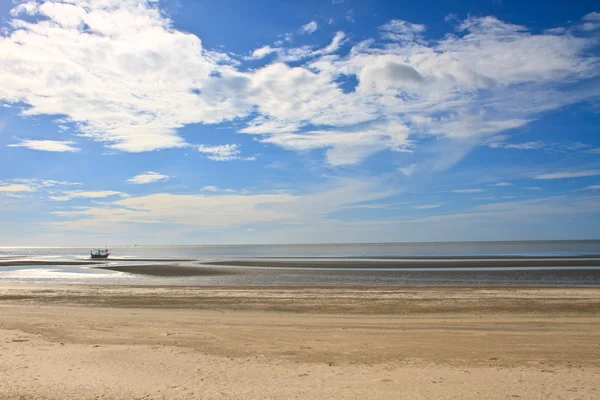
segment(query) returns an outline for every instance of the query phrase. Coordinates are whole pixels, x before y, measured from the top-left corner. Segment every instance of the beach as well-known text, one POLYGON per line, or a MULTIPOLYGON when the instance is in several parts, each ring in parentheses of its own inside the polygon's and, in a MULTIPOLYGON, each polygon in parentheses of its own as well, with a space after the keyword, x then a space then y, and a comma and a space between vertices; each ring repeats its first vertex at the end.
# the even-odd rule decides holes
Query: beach
POLYGON ((306 398, 375 399, 483 399, 592 399, 600 397, 600 287, 517 287, 387 286, 204 287, 5 284, 0 285, 0 398, 5 399, 215 399, 219 398, 272 399, 306 398))

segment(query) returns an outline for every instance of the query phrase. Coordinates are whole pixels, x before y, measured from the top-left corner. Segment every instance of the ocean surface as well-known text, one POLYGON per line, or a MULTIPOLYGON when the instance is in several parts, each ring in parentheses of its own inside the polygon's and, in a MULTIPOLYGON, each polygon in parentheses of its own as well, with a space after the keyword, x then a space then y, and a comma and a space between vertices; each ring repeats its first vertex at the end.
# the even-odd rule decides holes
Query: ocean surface
POLYGON ((578 265, 558 266, 561 257, 577 257, 581 260, 600 260, 600 241, 540 241, 536 242, 460 242, 454 243, 364 244, 275 245, 179 246, 116 246, 111 248, 111 258, 97 265, 72 265, 73 262, 89 261, 90 247, 0 247, 0 283, 114 284, 137 285, 439 285, 575 285, 600 286, 600 266, 578 265), (206 263, 234 260, 269 261, 269 265, 248 267, 212 266, 232 273, 204 276, 178 277, 151 276, 142 274, 99 269, 98 266, 150 265, 177 265, 200 268, 206 263), (395 269, 372 267, 373 262, 385 262, 391 260, 412 260, 417 264, 422 257, 440 263, 440 268, 433 266, 395 269), (308 267, 294 268, 272 265, 278 261, 296 260, 326 262, 335 262, 331 268, 314 268, 308 267), (472 261, 495 259, 499 257, 517 261, 522 260, 524 265, 506 267, 478 268, 472 261), (370 268, 348 268, 340 267, 344 260, 369 261, 370 268), (463 256, 470 266, 443 267, 443 263, 451 260, 460 264, 463 256), (526 259, 544 260, 544 265, 526 266, 526 259))

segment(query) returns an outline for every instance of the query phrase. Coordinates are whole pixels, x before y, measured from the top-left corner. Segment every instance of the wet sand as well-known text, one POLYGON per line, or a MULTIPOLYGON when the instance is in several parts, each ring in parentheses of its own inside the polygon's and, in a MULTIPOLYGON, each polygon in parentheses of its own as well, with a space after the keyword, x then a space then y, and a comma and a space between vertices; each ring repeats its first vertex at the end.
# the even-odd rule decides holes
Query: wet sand
POLYGON ((531 260, 532 259, 512 260, 498 260, 488 259, 484 260, 448 261, 442 261, 438 260, 434 261, 427 260, 423 261, 401 261, 397 260, 373 261, 356 261, 352 260, 336 261, 307 260, 309 261, 273 260, 264 259, 262 260, 235 260, 210 262, 204 263, 206 265, 229 266, 264 267, 297 268, 374 268, 380 269, 385 268, 449 268, 472 267, 483 268, 506 267, 530 267, 569 266, 575 268, 579 266, 600 266, 600 259, 595 260, 573 259, 531 260))
POLYGON ((130 265, 94 267, 98 269, 125 272, 140 275, 145 275, 163 277, 179 277, 202 276, 231 275, 237 272, 225 269, 187 266, 181 266, 174 264, 167 264, 163 265, 155 264, 151 264, 147 265, 130 265))
POLYGON ((474 314, 483 313, 540 314, 555 315, 563 313, 600 316, 600 287, 529 287, 479 286, 475 287, 457 286, 260 286, 253 287, 235 286, 212 287, 206 286, 125 286, 13 284, 0 286, 0 303, 43 306, 64 305, 92 307, 210 310, 241 312, 279 312, 292 313, 358 315, 405 315, 470 313, 474 314))
POLYGON ((76 260, 51 260, 35 259, 23 260, 16 258, 5 260, 0 259, 0 267, 4 266, 8 267, 13 266, 62 266, 98 265, 106 265, 107 263, 122 262, 161 262, 166 263, 185 262, 196 261, 196 259, 151 259, 147 258, 143 259, 125 258, 119 258, 101 259, 94 260, 90 259, 76 260))
POLYGON ((262 259, 281 259, 283 258, 292 260, 295 259, 311 259, 320 260, 337 259, 365 259, 392 260, 478 260, 485 259, 494 260, 517 259, 571 259, 594 258, 600 258, 600 254, 590 254, 586 255, 558 255, 554 256, 540 255, 460 255, 438 256, 343 256, 339 257, 329 256, 315 256, 293 257, 259 257, 262 259))
POLYGON ((80 261, 66 260, 6 260, 0 260, 0 267, 7 266, 5 267, 18 266, 43 266, 47 265, 52 266, 71 265, 75 266, 84 265, 97 265, 106 263, 101 261, 88 261, 84 260, 80 261))
POLYGON ((13 285, 0 285, 0 399, 240 399, 288 399, 293 398, 378 399, 594 399, 600 397, 600 288, 490 287, 187 287, 13 285))

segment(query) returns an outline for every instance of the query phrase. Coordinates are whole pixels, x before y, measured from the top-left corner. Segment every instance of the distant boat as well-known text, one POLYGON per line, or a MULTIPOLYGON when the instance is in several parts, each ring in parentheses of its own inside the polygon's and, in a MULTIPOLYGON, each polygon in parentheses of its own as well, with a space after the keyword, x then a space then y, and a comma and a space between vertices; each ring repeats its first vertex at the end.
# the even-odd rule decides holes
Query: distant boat
POLYGON ((90 251, 90 255, 92 259, 106 259, 108 258, 110 254, 109 249, 98 249, 95 251, 90 251))

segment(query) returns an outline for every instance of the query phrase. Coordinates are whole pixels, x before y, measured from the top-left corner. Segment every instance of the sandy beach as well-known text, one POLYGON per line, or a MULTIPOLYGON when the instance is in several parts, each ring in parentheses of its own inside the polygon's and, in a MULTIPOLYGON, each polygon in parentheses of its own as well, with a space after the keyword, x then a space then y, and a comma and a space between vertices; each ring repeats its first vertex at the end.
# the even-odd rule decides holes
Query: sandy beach
POLYGON ((360 399, 509 399, 592 399, 600 397, 600 288, 454 287, 176 287, 74 286, 8 284, 0 286, 0 399, 207 399, 230 398, 258 399, 321 398, 360 399))

